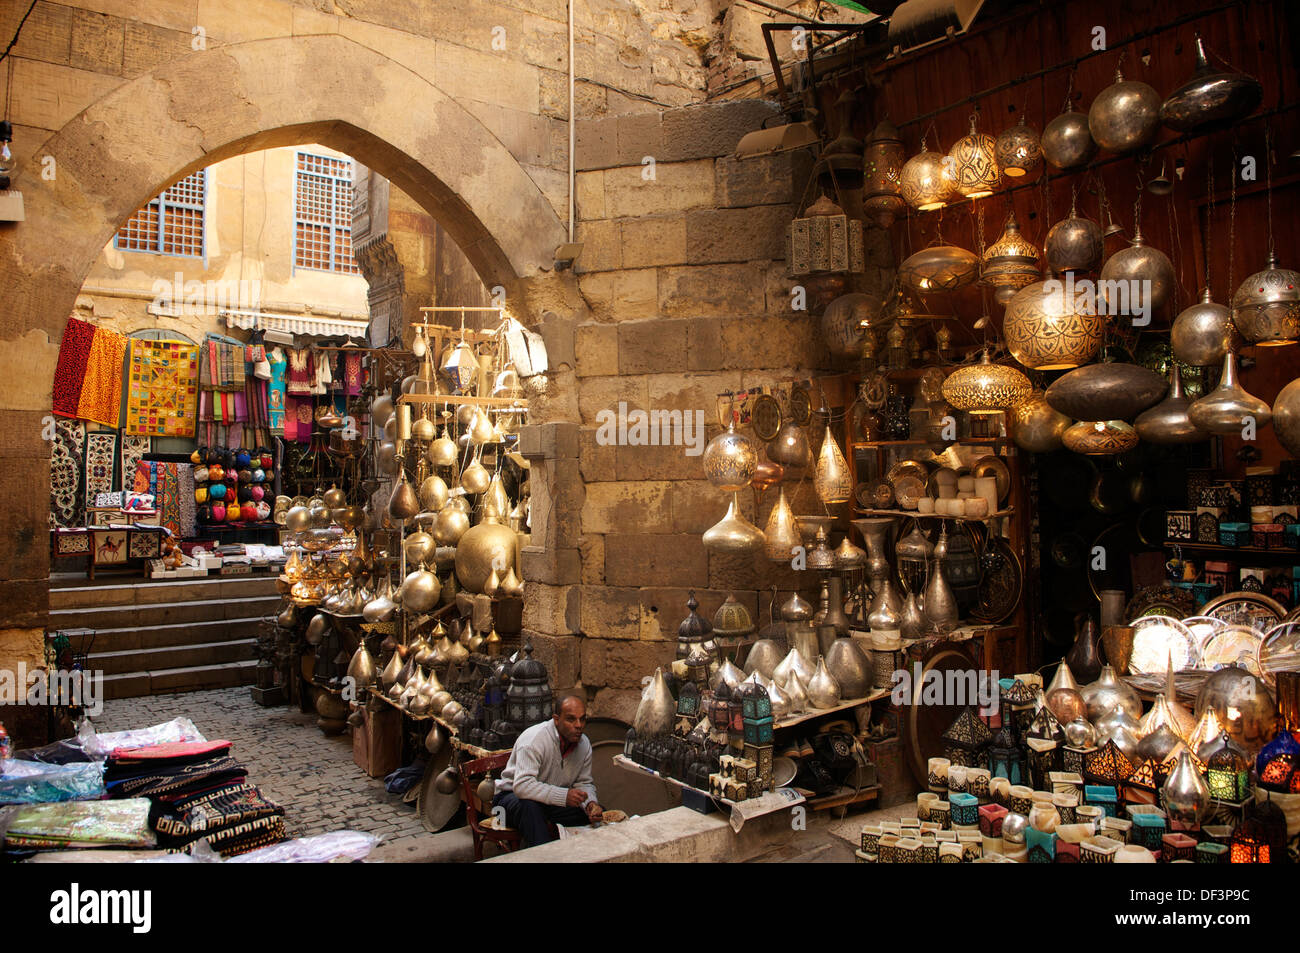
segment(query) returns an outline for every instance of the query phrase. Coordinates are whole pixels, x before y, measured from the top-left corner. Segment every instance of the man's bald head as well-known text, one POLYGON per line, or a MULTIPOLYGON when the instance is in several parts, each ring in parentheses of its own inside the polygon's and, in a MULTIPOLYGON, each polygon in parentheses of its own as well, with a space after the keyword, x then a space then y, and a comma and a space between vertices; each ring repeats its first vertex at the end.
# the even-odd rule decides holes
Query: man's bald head
POLYGON ((558 733, 566 743, 575 744, 582 737, 587 718, 585 698, 576 693, 568 692, 556 698, 554 710, 554 719, 558 733))

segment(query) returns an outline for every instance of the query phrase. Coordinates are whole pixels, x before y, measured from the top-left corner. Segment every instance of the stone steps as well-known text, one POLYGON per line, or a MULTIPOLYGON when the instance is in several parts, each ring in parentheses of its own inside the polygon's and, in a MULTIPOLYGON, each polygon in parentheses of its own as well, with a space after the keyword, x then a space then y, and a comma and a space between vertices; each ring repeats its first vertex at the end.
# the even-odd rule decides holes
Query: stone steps
POLYGON ((252 684, 256 662, 249 660, 230 663, 148 671, 140 671, 103 676, 104 699, 127 698, 159 694, 177 693, 252 684))

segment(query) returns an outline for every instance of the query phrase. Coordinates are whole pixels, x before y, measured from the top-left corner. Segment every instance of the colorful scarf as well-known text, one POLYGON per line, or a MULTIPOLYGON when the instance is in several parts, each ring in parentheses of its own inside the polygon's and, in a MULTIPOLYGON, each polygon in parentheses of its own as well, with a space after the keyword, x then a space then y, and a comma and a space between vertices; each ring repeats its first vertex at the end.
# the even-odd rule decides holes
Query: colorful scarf
POLYGON ((126 431, 133 435, 191 437, 195 434, 198 386, 198 347, 177 341, 154 341, 135 338, 130 343, 131 356, 126 431))
POLYGON ((53 411, 55 415, 68 418, 76 418, 88 363, 95 336, 96 327, 84 321, 70 317, 65 328, 61 342, 53 389, 53 411))
POLYGON ((84 381, 79 398, 77 416, 83 419, 116 428, 120 425, 123 364, 127 341, 125 336, 109 329, 96 328, 86 367, 84 381))

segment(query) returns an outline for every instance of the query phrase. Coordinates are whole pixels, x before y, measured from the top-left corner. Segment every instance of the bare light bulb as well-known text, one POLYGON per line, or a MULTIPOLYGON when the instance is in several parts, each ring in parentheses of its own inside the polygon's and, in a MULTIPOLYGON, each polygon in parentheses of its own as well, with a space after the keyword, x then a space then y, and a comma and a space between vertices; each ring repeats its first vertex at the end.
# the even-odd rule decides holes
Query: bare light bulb
POLYGON ((16 163, 13 157, 8 140, 0 143, 0 176, 10 176, 16 168, 16 163))

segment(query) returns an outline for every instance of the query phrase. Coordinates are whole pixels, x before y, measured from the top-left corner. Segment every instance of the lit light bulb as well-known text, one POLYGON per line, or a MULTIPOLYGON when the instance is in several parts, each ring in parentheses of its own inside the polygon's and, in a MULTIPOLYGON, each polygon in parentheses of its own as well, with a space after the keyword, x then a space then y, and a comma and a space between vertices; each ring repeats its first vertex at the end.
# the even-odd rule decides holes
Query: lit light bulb
POLYGON ((0 145, 0 176, 10 176, 16 167, 16 163, 13 157, 10 146, 9 141, 3 141, 0 145))

